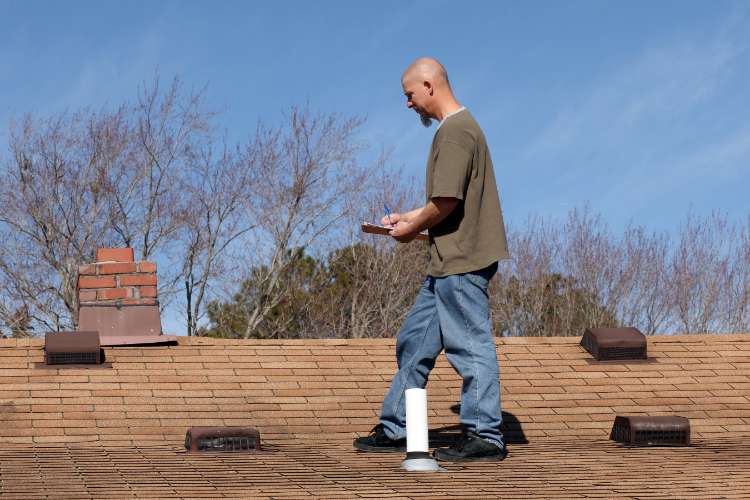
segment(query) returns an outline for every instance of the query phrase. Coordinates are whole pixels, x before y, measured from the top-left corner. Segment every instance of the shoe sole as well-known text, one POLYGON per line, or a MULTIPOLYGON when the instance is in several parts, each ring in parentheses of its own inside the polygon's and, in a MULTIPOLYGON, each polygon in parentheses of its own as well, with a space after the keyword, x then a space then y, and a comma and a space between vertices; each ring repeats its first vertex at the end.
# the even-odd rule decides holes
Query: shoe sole
POLYGON ((406 451, 406 447, 395 448, 373 447, 365 445, 359 445, 355 443, 353 446, 357 450, 366 452, 383 453, 399 453, 397 452, 403 453, 406 451))
POLYGON ((499 462, 504 460, 507 455, 499 455, 479 457, 446 457, 436 454, 435 457, 436 460, 444 462, 452 462, 456 463, 463 462, 499 462))

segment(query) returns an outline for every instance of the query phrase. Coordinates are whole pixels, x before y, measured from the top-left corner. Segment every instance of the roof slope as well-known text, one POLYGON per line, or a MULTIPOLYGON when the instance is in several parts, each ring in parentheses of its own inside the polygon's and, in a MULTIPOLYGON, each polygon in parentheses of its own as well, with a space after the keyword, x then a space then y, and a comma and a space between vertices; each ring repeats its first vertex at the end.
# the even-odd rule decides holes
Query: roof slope
MULTIPOLYGON (((312 440, 349 439, 376 424, 380 404, 395 369, 394 340, 240 341, 182 337, 178 346, 110 348, 105 351, 112 368, 58 368, 36 367, 43 359, 42 340, 0 340, 0 416, 6 423, 0 430, 0 440, 5 443, 58 443, 85 442, 114 445, 146 445, 181 442, 189 425, 250 425, 258 428, 265 440, 307 439, 312 440)), ((606 439, 615 414, 676 414, 690 417, 694 436, 750 435, 750 335, 701 335, 648 338, 650 362, 594 363, 575 338, 526 338, 498 339, 497 347, 501 368, 502 403, 509 431, 529 438, 574 436, 606 439)), ((428 384, 431 429, 456 425, 461 382, 442 354, 428 384)))
MULTIPOLYGON (((620 497, 741 498, 750 488, 750 449, 745 445, 750 432, 750 335, 700 335, 648 338, 649 362, 595 363, 574 338, 498 338, 503 406, 511 456, 501 464, 450 465, 446 474, 407 474, 398 469, 402 456, 364 454, 351 450, 352 437, 366 433, 377 421, 380 403, 395 370, 395 340, 238 341, 180 337, 178 346, 105 348, 111 367, 51 368, 37 365, 43 361, 42 340, 0 340, 0 496, 4 498, 85 498, 284 497, 364 498, 449 496, 533 498, 620 497), (690 417, 694 445, 688 448, 627 449, 606 440, 616 414, 675 414, 690 417), (247 425, 259 428, 266 450, 254 455, 210 455, 185 453, 182 445, 186 428, 195 425, 247 425)), ((442 355, 428 385, 432 445, 447 442, 457 430, 461 382, 442 355)))

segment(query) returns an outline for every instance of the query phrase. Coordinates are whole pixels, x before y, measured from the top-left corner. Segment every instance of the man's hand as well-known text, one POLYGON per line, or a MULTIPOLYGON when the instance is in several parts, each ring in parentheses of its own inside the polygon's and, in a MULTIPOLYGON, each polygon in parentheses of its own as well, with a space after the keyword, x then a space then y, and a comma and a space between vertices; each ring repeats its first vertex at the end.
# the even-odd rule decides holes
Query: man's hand
MULTIPOLYGON (((408 243, 415 239, 419 232, 418 226, 403 220, 399 220, 398 222, 394 221, 396 227, 389 233, 392 237, 401 243, 408 243)), ((392 219, 393 221, 393 215, 391 215, 392 219)))
POLYGON ((390 227, 394 227, 400 221, 406 221, 402 214, 396 213, 390 213, 390 221, 388 216, 382 217, 381 222, 382 226, 390 227))
POLYGON ((390 221, 388 216, 384 216, 381 220, 381 225, 394 228, 390 233, 391 236, 398 241, 402 243, 408 243, 415 239, 419 231, 417 229, 415 225, 410 222, 409 213, 390 213, 390 221))
MULTIPOLYGON (((393 224, 393 229, 389 234, 401 243, 407 243, 415 239, 422 230, 430 228, 437 224, 450 214, 455 208, 459 202, 457 198, 441 197, 437 197, 432 199, 423 207, 402 214, 398 213, 391 214, 390 219, 393 224)), ((387 227, 391 225, 388 220, 387 215, 381 219, 382 225, 387 227)))

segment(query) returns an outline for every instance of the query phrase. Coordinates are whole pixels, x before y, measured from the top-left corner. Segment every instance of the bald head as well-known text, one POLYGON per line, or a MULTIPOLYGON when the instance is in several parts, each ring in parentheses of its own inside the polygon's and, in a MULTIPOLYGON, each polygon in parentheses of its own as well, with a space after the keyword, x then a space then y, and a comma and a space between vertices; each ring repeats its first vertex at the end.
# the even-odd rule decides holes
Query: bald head
POLYGON ((447 72, 444 66, 436 59, 429 57, 422 57, 415 60, 405 71, 402 77, 402 81, 408 79, 414 78, 429 81, 435 86, 445 86, 450 88, 447 72))
POLYGON ((446 114, 459 108, 460 106, 453 95, 449 82, 446 69, 439 61, 430 57, 423 57, 416 60, 407 68, 402 77, 402 87, 407 100, 407 107, 418 113, 424 126, 429 126, 433 119, 442 120, 446 114))

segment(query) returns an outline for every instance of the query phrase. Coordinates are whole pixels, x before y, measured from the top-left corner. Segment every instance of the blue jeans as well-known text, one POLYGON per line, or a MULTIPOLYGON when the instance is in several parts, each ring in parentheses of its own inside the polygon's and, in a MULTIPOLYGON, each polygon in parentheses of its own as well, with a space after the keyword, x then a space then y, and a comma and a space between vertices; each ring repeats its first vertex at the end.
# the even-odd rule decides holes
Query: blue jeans
POLYGON ((497 271, 497 263, 475 272, 441 277, 428 276, 421 287, 415 302, 398 334, 396 352, 399 368, 383 401, 380 418, 390 439, 405 438, 405 390, 411 388, 425 388, 431 371, 440 352, 444 349, 449 362, 463 379, 460 420, 465 430, 473 432, 488 441, 504 447, 503 437, 500 428, 502 419, 500 405, 499 370, 489 312, 488 282, 497 271))

